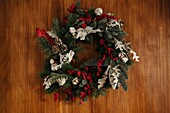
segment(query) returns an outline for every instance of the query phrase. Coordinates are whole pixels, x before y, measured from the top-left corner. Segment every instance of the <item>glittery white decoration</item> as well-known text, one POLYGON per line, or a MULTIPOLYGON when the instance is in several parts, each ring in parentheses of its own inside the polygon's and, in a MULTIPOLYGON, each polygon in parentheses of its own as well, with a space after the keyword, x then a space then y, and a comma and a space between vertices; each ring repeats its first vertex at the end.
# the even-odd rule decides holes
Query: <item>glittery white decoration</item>
POLYGON ((97 16, 100 16, 103 12, 102 8, 96 8, 94 12, 97 16))

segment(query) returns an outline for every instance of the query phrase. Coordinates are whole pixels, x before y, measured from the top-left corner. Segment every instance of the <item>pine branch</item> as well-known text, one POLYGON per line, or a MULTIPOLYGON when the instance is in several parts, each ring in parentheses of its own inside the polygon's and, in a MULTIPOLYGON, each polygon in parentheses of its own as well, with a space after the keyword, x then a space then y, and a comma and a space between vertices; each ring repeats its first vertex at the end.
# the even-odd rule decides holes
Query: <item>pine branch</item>
POLYGON ((59 87, 58 83, 54 83, 49 87, 51 88, 46 89, 45 92, 49 94, 52 94, 50 93, 54 92, 58 91, 60 87, 59 87))
POLYGON ((69 63, 65 63, 67 64, 63 64, 62 67, 63 72, 65 72, 69 70, 72 70, 73 68, 71 64, 69 63))
POLYGON ((78 19, 79 15, 75 13, 70 13, 72 14, 69 14, 68 18, 68 22, 66 26, 67 30, 68 29, 73 26, 78 22, 77 17, 78 19))
POLYGON ((59 22, 57 18, 54 18, 53 21, 52 27, 52 31, 60 38, 62 38, 63 35, 62 34, 61 27, 59 26, 59 22))
POLYGON ((96 57, 95 59, 91 59, 91 60, 85 62, 84 65, 87 66, 97 66, 98 59, 96 57))
POLYGON ((50 74, 51 70, 51 65, 46 59, 44 63, 44 68, 39 74, 40 77, 43 78, 44 78, 50 74))
POLYGON ((75 53, 81 52, 83 49, 82 47, 78 46, 77 46, 72 49, 75 53))
POLYGON ((122 76, 119 76, 118 80, 119 78, 119 82, 125 91, 127 91, 127 86, 125 82, 125 81, 122 76))
POLYGON ((66 77, 70 77, 69 78, 72 76, 62 73, 64 74, 62 74, 51 72, 49 76, 50 76, 51 79, 52 77, 52 81, 55 79, 66 77))
POLYGON ((51 47, 45 38, 41 37, 39 38, 37 38, 39 45, 43 48, 45 53, 47 53, 48 56, 51 56, 52 55, 51 48, 51 47))
POLYGON ((42 37, 38 38, 37 39, 37 40, 40 46, 44 49, 49 49, 50 47, 46 39, 42 37))

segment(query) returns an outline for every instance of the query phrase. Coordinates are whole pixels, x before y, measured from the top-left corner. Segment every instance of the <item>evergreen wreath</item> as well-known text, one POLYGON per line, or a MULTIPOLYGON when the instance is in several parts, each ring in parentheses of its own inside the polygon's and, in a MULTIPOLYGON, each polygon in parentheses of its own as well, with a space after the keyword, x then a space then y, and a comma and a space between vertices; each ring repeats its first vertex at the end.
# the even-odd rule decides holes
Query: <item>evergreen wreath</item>
POLYGON ((102 95, 106 95, 106 90, 111 87, 113 90, 119 88, 119 86, 122 86, 124 90, 127 90, 127 86, 124 80, 128 79, 127 73, 128 67, 133 63, 128 54, 131 53, 135 61, 139 62, 139 58, 136 54, 131 48, 129 43, 125 43, 124 38, 127 34, 123 29, 123 22, 117 19, 114 14, 108 13, 103 13, 103 10, 100 8, 92 9, 80 9, 80 2, 76 2, 76 4, 72 4, 68 10, 70 12, 61 27, 57 18, 53 18, 52 30, 48 31, 42 30, 38 28, 36 30, 37 35, 40 46, 42 46, 47 55, 45 59, 45 66, 40 75, 44 80, 45 91, 49 93, 54 92, 54 100, 58 102, 59 94, 66 93, 66 100, 74 100, 78 95, 82 101, 86 101, 89 96, 97 97, 101 94, 102 95), (81 41, 86 42, 93 42, 94 38, 96 41, 96 50, 99 54, 98 57, 85 62, 76 69, 72 64, 72 60, 77 58, 77 53, 83 49, 75 44, 81 41))

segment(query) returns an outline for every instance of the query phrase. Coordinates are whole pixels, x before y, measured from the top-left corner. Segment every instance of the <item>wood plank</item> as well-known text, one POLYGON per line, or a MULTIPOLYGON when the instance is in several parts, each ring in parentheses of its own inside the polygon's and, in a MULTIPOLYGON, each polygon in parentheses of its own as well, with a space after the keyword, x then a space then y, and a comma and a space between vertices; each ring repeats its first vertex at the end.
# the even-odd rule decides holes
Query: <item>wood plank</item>
MULTIPOLYGON (((43 67, 43 62, 44 54, 42 49, 38 47, 35 37, 35 31, 36 27, 44 28, 50 30, 51 23, 53 17, 57 17, 61 21, 63 20, 65 15, 68 14, 67 8, 77 0, 8 0, 1 0, 0 3, 0 100, 0 113, 76 113, 104 113, 170 113, 170 88, 169 84, 170 78, 169 74, 170 72, 170 9, 170 2, 167 0, 102 0, 96 0, 82 1, 82 8, 101 7, 107 12, 113 12, 124 21, 125 25, 124 30, 128 32, 129 36, 125 39, 131 42, 134 49, 140 56, 140 63, 135 63, 129 72, 129 79, 127 82, 129 90, 126 92, 121 89, 115 91, 109 90, 106 97, 100 97, 97 99, 89 99, 88 102, 79 105, 79 99, 72 103, 66 103, 62 101, 56 104, 53 100, 53 95, 47 95, 43 93, 42 80, 38 77, 38 73, 43 67)), ((90 54, 89 56, 85 56, 86 59, 97 56, 95 52, 87 50, 84 52, 90 54)), ((94 49, 94 45, 87 45, 88 48, 94 49)), ((79 56, 83 59, 85 55, 79 56)))

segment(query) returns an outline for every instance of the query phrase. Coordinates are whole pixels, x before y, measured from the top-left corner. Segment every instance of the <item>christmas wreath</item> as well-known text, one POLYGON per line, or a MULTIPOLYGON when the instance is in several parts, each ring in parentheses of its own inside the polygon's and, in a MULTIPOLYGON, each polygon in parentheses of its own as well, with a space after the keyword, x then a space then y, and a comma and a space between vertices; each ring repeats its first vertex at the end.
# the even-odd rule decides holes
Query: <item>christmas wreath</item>
POLYGON ((71 5, 69 9, 68 8, 69 13, 62 26, 56 18, 53 19, 52 27, 52 31, 47 31, 37 28, 36 31, 39 43, 45 51, 47 55, 45 59, 45 65, 40 75, 44 80, 45 91, 49 93, 54 92, 54 98, 57 102, 60 94, 66 94, 66 100, 74 100, 78 95, 82 101, 86 101, 89 96, 98 97, 101 93, 101 95, 105 95, 106 90, 111 87, 113 89, 118 89, 121 85, 125 91, 127 90, 127 86, 124 80, 128 79, 127 73, 128 67, 133 63, 128 54, 131 53, 135 61, 139 62, 139 58, 136 54, 131 48, 129 43, 125 43, 124 38, 127 34, 123 29, 123 23, 120 19, 116 18, 114 14, 108 13, 104 13, 101 8, 92 9, 84 9, 86 10, 80 8, 80 1, 75 4, 71 5), (99 56, 96 58, 86 61, 77 68, 72 65, 73 58, 76 61, 78 51, 79 52, 84 49, 76 45, 77 43, 82 42, 86 42, 91 43, 95 39, 96 47, 96 51, 98 52, 99 56))

